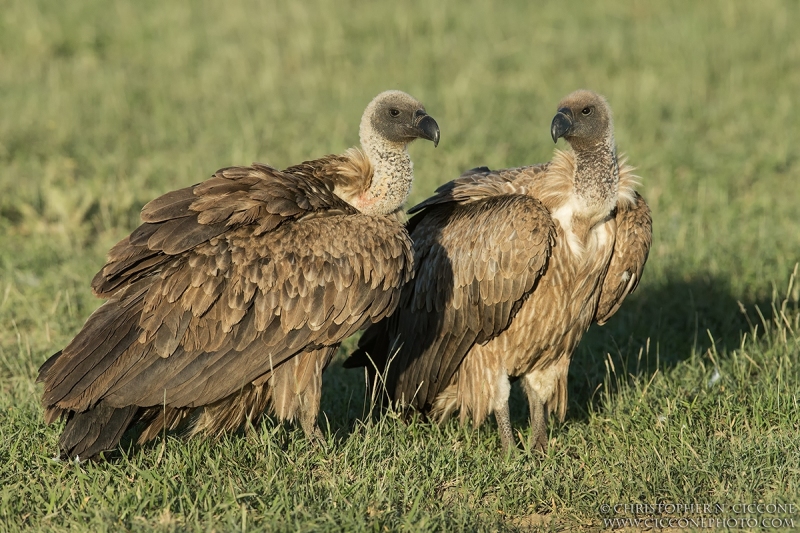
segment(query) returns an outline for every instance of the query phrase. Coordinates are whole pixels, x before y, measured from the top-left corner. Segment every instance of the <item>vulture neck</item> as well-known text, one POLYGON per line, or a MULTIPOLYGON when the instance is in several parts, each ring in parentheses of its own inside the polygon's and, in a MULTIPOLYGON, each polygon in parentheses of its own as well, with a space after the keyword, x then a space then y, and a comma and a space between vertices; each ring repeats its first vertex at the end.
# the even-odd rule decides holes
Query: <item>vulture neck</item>
POLYGON ((376 134, 370 124, 362 124, 361 133, 361 140, 362 148, 370 163, 372 170, 371 178, 362 192, 353 197, 350 203, 365 214, 380 215, 388 215, 394 212, 403 205, 409 195, 413 178, 413 165, 407 150, 407 143, 391 142, 376 134))
POLYGON ((585 201, 587 206, 595 206, 605 210, 606 208, 610 210, 616 204, 619 185, 619 169, 613 135, 610 133, 606 138, 599 142, 584 142, 575 140, 571 142, 575 155, 574 193, 585 201))

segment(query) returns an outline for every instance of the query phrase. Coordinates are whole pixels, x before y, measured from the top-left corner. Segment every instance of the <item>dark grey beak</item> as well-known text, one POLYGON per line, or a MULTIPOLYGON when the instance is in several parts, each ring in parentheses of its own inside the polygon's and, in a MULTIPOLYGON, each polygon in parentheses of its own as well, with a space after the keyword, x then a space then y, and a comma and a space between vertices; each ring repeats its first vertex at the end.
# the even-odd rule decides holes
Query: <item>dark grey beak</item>
POLYGON ((431 116, 424 114, 416 126, 420 138, 424 138, 433 142, 435 147, 437 146, 440 138, 440 131, 437 123, 431 116))
POLYGON ((560 108, 552 121, 551 128, 551 135, 555 143, 557 139, 564 136, 569 133, 573 126, 573 116, 571 110, 567 108, 560 108))

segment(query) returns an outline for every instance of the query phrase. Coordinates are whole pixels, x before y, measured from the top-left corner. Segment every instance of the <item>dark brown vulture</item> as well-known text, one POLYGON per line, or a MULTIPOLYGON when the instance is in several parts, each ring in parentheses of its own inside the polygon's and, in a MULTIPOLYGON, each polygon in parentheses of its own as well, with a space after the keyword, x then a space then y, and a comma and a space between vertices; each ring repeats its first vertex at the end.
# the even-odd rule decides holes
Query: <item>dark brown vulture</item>
POLYGON ((635 189, 637 182, 632 169, 617 158, 610 107, 603 97, 583 89, 567 96, 560 104, 550 129, 554 141, 564 136, 573 150, 556 152, 550 163, 504 170, 474 169, 439 188, 434 196, 410 210, 417 213, 407 224, 414 243, 415 278, 403 288, 398 310, 392 316, 368 328, 346 366, 372 366, 384 375, 386 391, 392 401, 416 408, 439 422, 458 411, 462 424, 468 416, 478 425, 494 412, 505 451, 515 446, 507 408, 511 381, 521 377, 529 402, 533 446, 544 450, 547 442, 546 419, 554 411, 563 421, 567 405, 567 376, 571 355, 591 322, 605 323, 639 282, 651 242, 651 218, 648 206, 635 189))
POLYGON ((411 243, 397 213, 408 195, 413 176, 407 145, 417 137, 439 142, 439 127, 417 100, 397 90, 379 94, 366 108, 360 126, 361 147, 280 170, 263 165, 221 169, 205 182, 169 193, 148 203, 142 210, 142 225, 110 250, 108 261, 92 282, 93 293, 107 301, 92 314, 74 339, 41 366, 38 379, 45 384, 43 399, 47 423, 63 417, 67 422, 59 441, 62 457, 87 459, 117 446, 124 432, 135 424, 143 428, 138 442, 145 442, 163 431, 185 426, 189 434, 215 435, 258 419, 267 406, 280 420, 299 420, 307 436, 319 436, 317 422, 321 390, 321 375, 342 340, 362 327, 390 315, 399 300, 401 286, 411 278, 413 266, 411 243))

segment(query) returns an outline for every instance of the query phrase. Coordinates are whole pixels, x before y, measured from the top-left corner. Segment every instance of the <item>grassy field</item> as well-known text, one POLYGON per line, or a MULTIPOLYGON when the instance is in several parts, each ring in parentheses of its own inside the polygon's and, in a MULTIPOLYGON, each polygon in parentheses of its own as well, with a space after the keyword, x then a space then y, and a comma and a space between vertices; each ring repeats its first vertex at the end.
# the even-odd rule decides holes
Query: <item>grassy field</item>
MULTIPOLYGON (((790 280, 800 258, 800 33, 800 3, 793 0, 748 2, 682 0, 536 3, 453 0, 370 3, 349 0, 297 2, 71 1, 6 0, 0 12, 0 530, 215 531, 603 529, 605 518, 631 518, 633 512, 604 512, 603 504, 722 504, 722 518, 742 518, 731 505, 745 503, 800 504, 800 279, 790 280), (572 362, 568 421, 552 425, 549 451, 502 458, 493 422, 478 430, 369 416, 363 375, 340 368, 348 343, 324 378, 325 446, 309 446, 299 429, 265 422, 248 433, 213 442, 169 437, 100 465, 53 462, 60 426, 44 426, 35 376, 39 364, 69 341, 98 303, 88 286, 110 247, 137 225, 139 209, 156 195, 200 181, 220 167, 257 161, 283 166, 354 146, 361 110, 382 89, 402 88, 422 100, 443 131, 439 148, 421 142, 411 148, 417 176, 412 203, 472 166, 504 167, 546 161, 554 150, 548 129, 559 98, 581 86, 606 94, 614 110, 618 146, 638 169, 654 220, 654 244, 641 286, 606 327, 590 329, 572 362)), ((525 401, 515 389, 511 417, 522 437, 528 436, 525 401)), ((800 529, 800 514, 758 516, 792 521, 800 529)))

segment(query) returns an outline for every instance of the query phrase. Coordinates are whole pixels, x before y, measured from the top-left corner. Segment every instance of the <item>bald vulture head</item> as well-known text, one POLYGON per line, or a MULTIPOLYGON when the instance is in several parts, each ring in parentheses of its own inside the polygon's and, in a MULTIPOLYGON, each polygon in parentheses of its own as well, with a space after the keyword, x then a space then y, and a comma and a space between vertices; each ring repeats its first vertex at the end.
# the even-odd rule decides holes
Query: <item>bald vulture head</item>
POLYGON ((613 147, 613 124, 610 106, 603 96, 588 90, 577 90, 564 98, 558 105, 558 111, 551 124, 551 133, 554 143, 562 136, 575 150, 590 149, 594 147, 613 147))
POLYGON ((434 119, 427 114, 423 105, 417 100, 408 94, 397 90, 390 90, 379 94, 368 105, 361 120, 360 131, 362 145, 365 149, 377 144, 381 148, 385 148, 389 145, 404 147, 415 139, 420 138, 430 140, 437 146, 440 138, 440 133, 438 125, 434 119))
POLYGON ((379 94, 368 104, 361 119, 360 130, 361 148, 369 163, 368 172, 359 172, 355 179, 337 185, 336 193, 363 213, 377 215, 388 215, 398 212, 409 195, 413 179, 413 165, 407 150, 407 145, 418 138, 431 140, 436 146, 440 137, 439 127, 434 119, 427 114, 423 105, 413 97, 401 91, 391 90, 379 94))

